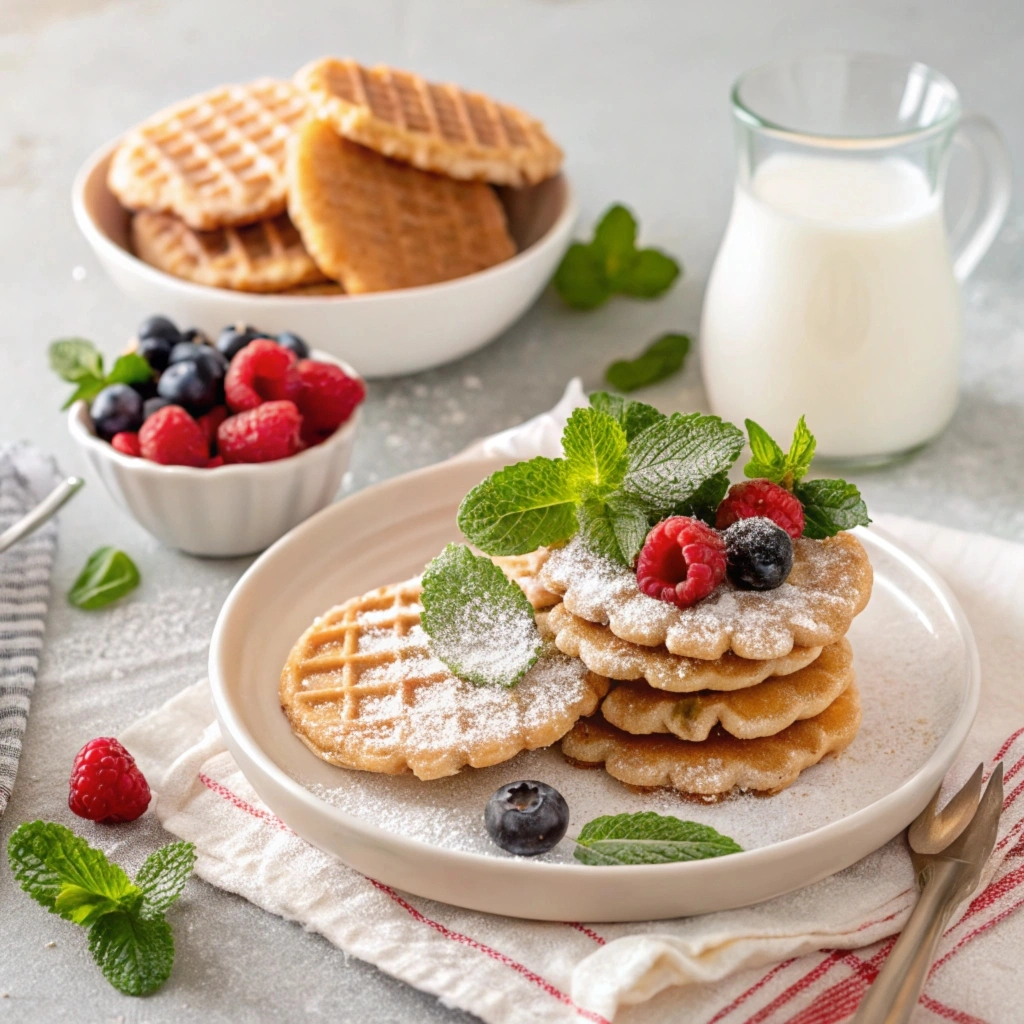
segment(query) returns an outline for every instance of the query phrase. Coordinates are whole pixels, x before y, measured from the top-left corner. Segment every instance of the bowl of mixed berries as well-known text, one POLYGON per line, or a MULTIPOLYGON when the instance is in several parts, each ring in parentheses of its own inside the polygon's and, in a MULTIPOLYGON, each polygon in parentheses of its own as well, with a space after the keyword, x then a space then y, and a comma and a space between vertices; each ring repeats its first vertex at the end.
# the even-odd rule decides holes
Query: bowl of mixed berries
POLYGON ((79 339, 54 342, 50 351, 52 368, 77 387, 70 404, 69 430, 113 498, 150 533, 165 544, 196 555, 233 556, 258 552, 333 500, 347 468, 366 388, 360 376, 344 362, 314 349, 292 332, 269 336, 243 323, 225 327, 214 342, 197 329, 182 331, 165 316, 151 316, 143 322, 131 344, 106 373, 96 347, 79 339))

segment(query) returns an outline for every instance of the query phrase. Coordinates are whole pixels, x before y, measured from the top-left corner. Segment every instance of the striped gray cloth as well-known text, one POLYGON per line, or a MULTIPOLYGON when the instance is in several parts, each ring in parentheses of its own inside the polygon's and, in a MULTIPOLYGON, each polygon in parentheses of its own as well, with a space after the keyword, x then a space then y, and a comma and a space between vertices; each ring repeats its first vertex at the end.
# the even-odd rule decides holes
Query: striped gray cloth
MULTIPOLYGON (((0 816, 5 811, 14 783, 42 646, 57 535, 57 524, 52 520, 0 556, 0 816)), ((55 463, 27 443, 0 444, 0 532, 6 529, 42 499, 60 480, 55 463)))

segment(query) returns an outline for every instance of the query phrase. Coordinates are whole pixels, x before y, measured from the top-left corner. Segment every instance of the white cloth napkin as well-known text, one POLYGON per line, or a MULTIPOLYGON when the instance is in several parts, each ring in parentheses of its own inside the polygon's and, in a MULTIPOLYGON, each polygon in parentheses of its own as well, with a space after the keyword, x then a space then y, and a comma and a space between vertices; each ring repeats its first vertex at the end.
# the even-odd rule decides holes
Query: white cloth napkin
MULTIPOLYGON (((405 894, 355 872, 300 840, 262 804, 223 746, 206 683, 200 681, 130 728, 121 738, 138 759, 156 793, 154 811, 167 830, 196 844, 200 877, 322 934, 345 951, 494 1024, 576 1021, 659 1024, 684 1020, 709 1024, 829 1024, 847 1019, 880 967, 916 898, 909 859, 898 839, 845 871, 808 888, 755 907, 669 922, 605 925, 533 923, 470 912, 405 894)), ((901 518, 880 517, 880 522, 934 565, 953 587, 973 624, 981 651, 984 682, 979 719, 950 779, 960 783, 979 761, 1006 763, 1006 803, 997 847, 981 888, 949 927, 916 1018, 973 1024, 1018 1020, 1024 981, 1015 967, 1024 933, 1024 915, 1012 915, 1024 899, 1024 697, 1017 666, 1024 664, 1024 546, 901 518)), ((517 457, 557 453, 562 421, 586 397, 575 380, 552 412, 477 444, 460 458, 482 453, 517 457)))

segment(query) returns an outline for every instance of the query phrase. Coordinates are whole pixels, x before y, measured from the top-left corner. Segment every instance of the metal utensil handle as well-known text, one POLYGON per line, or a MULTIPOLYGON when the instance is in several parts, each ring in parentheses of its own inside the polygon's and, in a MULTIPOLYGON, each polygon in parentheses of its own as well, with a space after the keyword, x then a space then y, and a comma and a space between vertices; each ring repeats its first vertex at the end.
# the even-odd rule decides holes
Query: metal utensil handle
POLYGON ((0 535, 0 552, 5 551, 15 543, 31 533, 53 516, 84 484, 84 479, 70 476, 60 483, 35 507, 0 535))
POLYGON ((940 861, 933 864, 931 875, 912 914, 878 976, 859 1006, 852 1024, 904 1024, 909 1021, 916 1007, 934 959, 936 948, 956 903, 955 895, 958 864, 940 861))

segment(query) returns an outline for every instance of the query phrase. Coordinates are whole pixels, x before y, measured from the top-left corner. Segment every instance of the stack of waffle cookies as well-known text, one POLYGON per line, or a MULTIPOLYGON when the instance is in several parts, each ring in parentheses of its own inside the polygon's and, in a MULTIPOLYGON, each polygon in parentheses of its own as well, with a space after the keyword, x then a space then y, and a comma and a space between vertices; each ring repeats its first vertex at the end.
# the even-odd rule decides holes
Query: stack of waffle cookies
POLYGON ((776 793, 792 784, 803 770, 846 748, 856 735, 862 717, 847 629, 869 599, 873 575, 865 550, 851 533, 828 539, 794 541, 794 567, 785 585, 763 592, 737 590, 727 583, 700 603, 683 610, 641 594, 631 571, 592 554, 578 539, 561 548, 498 561, 522 587, 536 608, 546 608, 546 623, 560 652, 581 660, 587 669, 613 681, 596 714, 579 720, 562 741, 562 753, 577 766, 601 767, 626 786, 639 789, 669 788, 696 800, 715 801, 737 792, 776 793))
POLYGON ((366 68, 351 60, 322 59, 301 70, 291 82, 268 79, 214 89, 162 111, 128 133, 113 156, 108 175, 109 189, 132 214, 131 239, 136 255, 161 270, 202 285, 246 291, 307 294, 362 293, 426 285, 467 275, 506 260, 516 252, 496 186, 529 186, 558 173, 563 155, 539 122, 515 108, 453 85, 430 84, 416 75, 385 67, 366 68))

